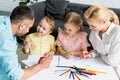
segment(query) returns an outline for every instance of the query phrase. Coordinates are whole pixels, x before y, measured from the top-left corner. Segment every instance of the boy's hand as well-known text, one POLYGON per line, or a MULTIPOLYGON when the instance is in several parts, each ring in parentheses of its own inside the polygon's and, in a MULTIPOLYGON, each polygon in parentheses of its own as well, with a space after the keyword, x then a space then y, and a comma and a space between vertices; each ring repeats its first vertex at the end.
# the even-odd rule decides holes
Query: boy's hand
POLYGON ((25 46, 26 46, 27 50, 28 49, 31 47, 32 43, 32 41, 28 42, 27 42, 25 46))

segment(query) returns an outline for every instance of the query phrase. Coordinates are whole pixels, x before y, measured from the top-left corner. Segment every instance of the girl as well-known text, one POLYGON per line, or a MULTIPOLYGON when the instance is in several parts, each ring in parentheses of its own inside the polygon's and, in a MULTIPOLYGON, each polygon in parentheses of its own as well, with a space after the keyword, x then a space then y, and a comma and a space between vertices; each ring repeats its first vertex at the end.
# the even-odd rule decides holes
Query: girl
MULTIPOLYGON (((89 54, 90 57, 94 57, 101 56, 102 59, 108 64, 114 67, 117 72, 119 76, 120 79, 120 26, 117 25, 119 25, 119 21, 117 16, 113 11, 102 5, 94 5, 92 6, 87 10, 86 10, 84 14, 87 22, 89 24, 89 28, 92 29, 90 36, 90 41, 94 49, 95 50, 91 51, 91 54, 89 54)), ((88 56, 89 55, 84 55, 84 56, 88 56)))
POLYGON ((86 51, 87 51, 87 48, 89 45, 87 41, 87 33, 83 31, 82 26, 82 20, 79 14, 78 14, 74 12, 72 12, 68 13, 65 17, 64 22, 64 30, 60 29, 59 30, 58 34, 57 41, 56 40, 58 48, 57 49, 59 54, 60 54, 66 58, 70 58, 72 56, 80 56, 81 52, 86 51))

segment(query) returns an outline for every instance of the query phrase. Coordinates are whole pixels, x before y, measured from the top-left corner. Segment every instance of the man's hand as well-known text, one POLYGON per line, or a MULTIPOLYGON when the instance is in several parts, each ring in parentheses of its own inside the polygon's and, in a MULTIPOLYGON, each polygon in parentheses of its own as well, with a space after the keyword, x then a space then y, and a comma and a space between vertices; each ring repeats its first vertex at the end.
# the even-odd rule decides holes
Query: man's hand
POLYGON ((52 58, 53 55, 51 54, 47 54, 42 57, 40 59, 38 63, 40 65, 41 69, 42 70, 48 68, 51 62, 52 58))

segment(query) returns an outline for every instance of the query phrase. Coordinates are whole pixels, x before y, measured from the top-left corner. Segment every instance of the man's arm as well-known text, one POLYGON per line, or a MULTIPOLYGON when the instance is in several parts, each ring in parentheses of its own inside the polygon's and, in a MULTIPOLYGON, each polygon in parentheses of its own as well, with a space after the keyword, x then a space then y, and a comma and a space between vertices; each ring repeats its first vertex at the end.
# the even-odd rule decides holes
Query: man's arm
POLYGON ((29 68, 25 68, 24 70, 25 72, 21 80, 25 80, 30 77, 37 73, 38 72, 49 67, 52 57, 52 56, 53 55, 49 54, 45 56, 44 56, 41 58, 40 59, 38 63, 38 64, 35 65, 29 68))

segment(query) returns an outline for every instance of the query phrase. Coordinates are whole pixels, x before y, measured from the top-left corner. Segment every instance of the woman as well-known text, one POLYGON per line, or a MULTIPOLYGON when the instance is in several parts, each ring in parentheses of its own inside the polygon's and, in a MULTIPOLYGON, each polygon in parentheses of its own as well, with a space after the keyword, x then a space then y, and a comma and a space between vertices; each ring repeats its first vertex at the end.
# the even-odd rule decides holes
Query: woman
POLYGON ((120 30, 119 21, 117 16, 113 11, 102 5, 94 5, 92 6, 86 10, 84 14, 87 22, 89 26, 90 30, 91 28, 91 33, 89 38, 94 50, 93 49, 90 53, 92 54, 87 54, 85 55, 84 53, 84 57, 88 56, 90 57, 94 57, 101 56, 102 59, 108 64, 114 67, 120 79, 120 30))

